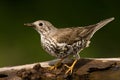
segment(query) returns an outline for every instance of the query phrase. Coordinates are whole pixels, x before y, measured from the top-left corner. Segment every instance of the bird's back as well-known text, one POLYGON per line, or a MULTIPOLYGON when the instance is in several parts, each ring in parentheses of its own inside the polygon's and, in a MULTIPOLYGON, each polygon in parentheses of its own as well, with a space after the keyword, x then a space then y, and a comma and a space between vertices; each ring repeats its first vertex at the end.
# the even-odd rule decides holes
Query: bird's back
POLYGON ((76 27, 68 28, 58 29, 57 32, 52 35, 52 39, 53 38, 57 41, 55 42, 61 43, 65 43, 69 45, 73 45, 72 44, 79 41, 83 38, 86 38, 89 34, 90 36, 90 33, 95 29, 93 27, 96 25, 92 25, 92 27, 76 27))
POLYGON ((53 38, 57 41, 55 42, 62 43, 73 44, 73 43, 78 41, 82 39, 80 38, 84 38, 84 40, 90 40, 94 34, 94 33, 107 24, 113 20, 115 19, 113 18, 108 18, 110 19, 106 19, 104 20, 99 22, 99 23, 87 26, 81 27, 77 27, 67 28, 57 29, 56 33, 55 31, 54 34, 51 35, 52 37, 53 38))

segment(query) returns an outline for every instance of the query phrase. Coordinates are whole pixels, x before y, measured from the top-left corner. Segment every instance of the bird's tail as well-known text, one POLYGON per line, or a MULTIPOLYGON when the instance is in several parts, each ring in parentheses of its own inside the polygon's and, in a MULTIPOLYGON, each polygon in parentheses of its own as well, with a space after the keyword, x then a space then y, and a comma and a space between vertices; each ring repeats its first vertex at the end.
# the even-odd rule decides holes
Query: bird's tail
POLYGON ((103 20, 96 24, 97 25, 94 30, 93 34, 98 30, 110 22, 114 20, 114 17, 113 17, 111 18, 110 18, 103 20))
POLYGON ((89 28, 90 32, 88 36, 87 35, 87 40, 91 39, 95 32, 97 31, 104 26, 115 19, 114 18, 113 16, 112 18, 110 18, 103 20, 96 24, 88 26, 87 28, 89 28), (91 32, 91 30, 92 30, 92 31, 91 32))

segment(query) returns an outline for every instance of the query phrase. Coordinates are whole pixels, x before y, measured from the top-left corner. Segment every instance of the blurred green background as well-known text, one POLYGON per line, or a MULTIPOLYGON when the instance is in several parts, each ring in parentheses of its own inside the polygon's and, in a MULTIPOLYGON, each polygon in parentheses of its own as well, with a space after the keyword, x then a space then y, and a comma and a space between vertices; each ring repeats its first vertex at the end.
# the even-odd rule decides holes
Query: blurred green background
POLYGON ((120 1, 118 0, 0 0, 0 67, 7 66, 12 66, 26 64, 54 59, 54 57, 53 57, 48 54, 41 48, 39 35, 34 29, 26 27, 22 24, 35 21, 40 19, 49 21, 59 28, 62 27, 83 26, 93 24, 98 22, 101 20, 112 17, 115 17, 115 20, 107 25, 97 32, 91 40, 91 43, 89 48, 84 49, 81 53, 81 57, 88 57, 92 58, 97 57, 119 57, 120 55, 120 5, 120 1))

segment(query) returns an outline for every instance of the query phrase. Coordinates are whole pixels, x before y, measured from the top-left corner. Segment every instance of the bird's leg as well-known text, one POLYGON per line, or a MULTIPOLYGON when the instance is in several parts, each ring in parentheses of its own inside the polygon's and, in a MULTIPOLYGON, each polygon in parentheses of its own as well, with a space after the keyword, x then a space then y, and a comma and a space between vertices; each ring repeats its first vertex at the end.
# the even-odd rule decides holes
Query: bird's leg
POLYGON ((65 64, 65 66, 69 69, 64 73, 67 74, 70 72, 71 74, 76 63, 80 58, 79 54, 76 54, 75 57, 76 58, 72 64, 73 65, 69 66, 65 64))
POLYGON ((56 70, 58 66, 60 66, 62 61, 64 60, 62 59, 60 60, 54 64, 54 65, 50 67, 50 70, 54 70, 52 69, 56 70))

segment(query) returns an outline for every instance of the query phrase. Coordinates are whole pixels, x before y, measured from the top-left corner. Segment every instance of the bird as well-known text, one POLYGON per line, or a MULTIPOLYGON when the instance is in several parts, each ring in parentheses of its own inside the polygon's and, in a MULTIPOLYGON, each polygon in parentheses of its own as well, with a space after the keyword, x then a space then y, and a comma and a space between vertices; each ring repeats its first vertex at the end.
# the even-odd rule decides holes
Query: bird
POLYGON ((65 64, 65 66, 69 69, 64 73, 69 74, 67 73, 72 73, 73 71, 73 69, 76 63, 80 58, 79 54, 84 48, 88 47, 90 43, 90 39, 93 37, 94 33, 110 22, 114 20, 114 17, 112 17, 107 19, 106 19, 99 22, 95 24, 86 26, 79 27, 75 27, 59 28, 55 27, 53 24, 48 21, 44 20, 38 20, 34 22, 30 23, 25 23, 24 25, 34 28, 40 35, 41 41, 40 39, 41 43, 41 44, 44 50, 51 55, 61 60, 57 62, 56 63, 51 69, 56 68, 58 64, 59 63, 70 56, 74 56, 74 61, 71 66, 69 66, 65 64))

